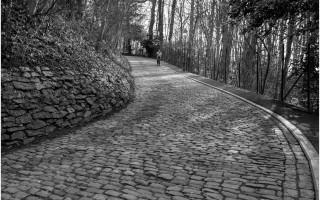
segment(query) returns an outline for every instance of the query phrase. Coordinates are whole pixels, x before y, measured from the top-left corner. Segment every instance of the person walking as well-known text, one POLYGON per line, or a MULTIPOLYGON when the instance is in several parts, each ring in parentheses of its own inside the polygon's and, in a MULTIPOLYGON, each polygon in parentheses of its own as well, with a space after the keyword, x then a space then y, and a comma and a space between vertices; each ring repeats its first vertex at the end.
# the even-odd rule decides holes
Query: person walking
POLYGON ((157 52, 156 51, 157 65, 160 66, 160 62, 162 54, 162 52, 160 50, 159 48, 157 52))
POLYGON ((143 49, 143 56, 146 57, 147 57, 147 51, 145 47, 143 49))

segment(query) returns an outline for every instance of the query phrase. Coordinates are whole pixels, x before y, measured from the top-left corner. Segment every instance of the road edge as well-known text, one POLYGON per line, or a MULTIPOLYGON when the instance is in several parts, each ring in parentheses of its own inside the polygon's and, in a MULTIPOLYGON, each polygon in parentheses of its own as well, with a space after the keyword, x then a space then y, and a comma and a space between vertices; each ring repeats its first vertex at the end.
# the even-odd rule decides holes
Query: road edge
POLYGON ((189 79, 207 86, 218 90, 222 92, 237 98, 258 108, 262 110, 270 115, 277 120, 288 129, 288 130, 297 140, 302 148, 304 153, 308 160, 311 171, 316 195, 316 199, 319 199, 319 156, 315 149, 312 145, 299 129, 294 125, 286 119, 280 115, 268 109, 253 102, 242 97, 217 87, 201 81, 190 77, 187 74, 185 77, 189 79))

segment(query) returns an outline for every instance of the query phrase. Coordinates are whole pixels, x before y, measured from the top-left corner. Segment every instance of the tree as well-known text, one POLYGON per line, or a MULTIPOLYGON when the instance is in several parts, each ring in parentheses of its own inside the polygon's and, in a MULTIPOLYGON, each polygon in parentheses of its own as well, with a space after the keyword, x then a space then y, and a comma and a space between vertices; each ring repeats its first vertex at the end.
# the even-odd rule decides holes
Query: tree
POLYGON ((203 72, 206 77, 209 69, 211 78, 231 84, 290 103, 291 99, 298 98, 299 102, 294 104, 300 106, 304 106, 314 110, 318 107, 318 91, 314 88, 318 88, 318 45, 319 41, 318 34, 318 27, 319 17, 318 6, 319 2, 315 0, 235 0, 178 0, 175 11, 171 9, 171 18, 176 11, 176 21, 171 23, 178 31, 172 31, 172 35, 168 39, 166 55, 169 61, 191 72, 203 72), (178 37, 178 43, 170 42, 178 37))
POLYGON ((163 38, 164 40, 163 33, 163 4, 164 6, 163 0, 158 0, 158 29, 160 44, 160 46, 162 46, 163 38))
POLYGON ((169 32, 169 38, 168 36, 169 43, 171 43, 173 32, 174 23, 175 13, 176 8, 177 0, 173 0, 172 4, 171 13, 171 18, 169 32))
POLYGON ((195 11, 194 13, 195 7, 195 0, 191 0, 191 9, 190 16, 189 31, 188 48, 188 64, 187 71, 190 71, 191 69, 191 65, 190 67, 191 61, 192 49, 194 36, 195 30, 194 15, 195 11))
POLYGON ((210 5, 207 5, 204 3, 201 8, 204 14, 201 17, 200 24, 206 39, 206 45, 207 43, 206 50, 205 64, 204 75, 206 78, 207 74, 207 65, 209 64, 209 60, 211 60, 212 55, 211 51, 213 39, 214 27, 215 6, 216 4, 215 0, 211 0, 210 5), (209 8, 207 13, 204 7, 208 7, 206 6, 210 6, 210 10, 209 8))
POLYGON ((149 30, 148 32, 149 40, 152 40, 153 38, 153 28, 155 20, 155 12, 156 4, 157 0, 152 0, 151 16, 150 21, 149 30))

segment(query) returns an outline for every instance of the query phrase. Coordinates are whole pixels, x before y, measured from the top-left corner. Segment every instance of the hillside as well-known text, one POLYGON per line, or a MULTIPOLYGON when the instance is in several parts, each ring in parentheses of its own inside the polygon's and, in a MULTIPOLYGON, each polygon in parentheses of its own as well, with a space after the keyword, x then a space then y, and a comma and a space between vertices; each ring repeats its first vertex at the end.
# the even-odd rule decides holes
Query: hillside
POLYGON ((81 29, 81 22, 74 21, 66 21, 62 16, 55 18, 31 17, 23 6, 15 5, 10 7, 10 14, 8 8, 3 4, 2 9, 2 22, 1 59, 2 63, 1 76, 1 98, 2 146, 7 147, 29 143, 39 136, 46 135, 63 128, 73 127, 98 117, 106 115, 122 108, 131 101, 134 95, 134 82, 130 72, 130 67, 127 61, 122 56, 116 56, 112 50, 102 44, 99 51, 95 50, 93 42, 85 38, 83 33, 86 29, 81 29))

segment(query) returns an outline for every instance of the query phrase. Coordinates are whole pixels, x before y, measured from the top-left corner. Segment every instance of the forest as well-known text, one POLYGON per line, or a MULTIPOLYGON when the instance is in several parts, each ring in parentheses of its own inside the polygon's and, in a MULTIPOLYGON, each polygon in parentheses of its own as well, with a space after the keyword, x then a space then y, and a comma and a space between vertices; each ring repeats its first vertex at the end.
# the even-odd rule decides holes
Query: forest
POLYGON ((69 63, 78 62, 81 66, 88 62, 94 62, 97 56, 106 56, 116 61, 115 55, 121 56, 122 51, 131 40, 141 41, 142 45, 147 48, 149 56, 154 56, 155 49, 162 48, 164 60, 180 67, 186 71, 194 73, 241 88, 253 91, 262 95, 303 108, 311 112, 318 111, 319 87, 319 65, 318 42, 319 2, 315 0, 162 0, 33 0, 26 1, 6 0, 1 3, 1 24, 2 28, 1 51, 2 67, 11 67, 38 62, 54 63, 58 60, 69 59, 69 63))
POLYGON ((319 82, 319 60, 318 49, 319 37, 318 32, 319 4, 317 0, 217 0, 152 0, 149 2, 150 8, 150 19, 147 29, 147 38, 144 42, 149 49, 160 47, 163 51, 165 60, 180 67, 186 71, 202 75, 234 86, 253 91, 262 95, 266 95, 271 98, 297 106, 311 112, 318 111, 319 82))

